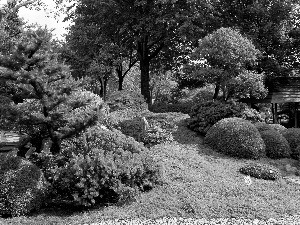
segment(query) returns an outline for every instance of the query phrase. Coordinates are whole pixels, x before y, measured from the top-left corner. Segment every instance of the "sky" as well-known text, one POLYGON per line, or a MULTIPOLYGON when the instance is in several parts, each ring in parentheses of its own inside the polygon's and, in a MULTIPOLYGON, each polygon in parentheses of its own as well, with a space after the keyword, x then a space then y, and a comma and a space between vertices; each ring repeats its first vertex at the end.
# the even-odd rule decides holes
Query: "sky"
MULTIPOLYGON (((39 11, 27 9, 28 8, 22 7, 19 11, 19 16, 23 18, 31 24, 32 23, 37 23, 42 26, 44 27, 46 24, 47 28, 56 28, 53 32, 54 37, 58 38, 60 40, 64 40, 63 35, 67 33, 66 29, 70 24, 67 22, 62 22, 63 18, 63 14, 59 19, 59 21, 55 20, 53 16, 53 15, 49 13, 51 9, 53 10, 55 9, 55 5, 54 0, 43 0, 49 10, 41 10, 39 11)), ((0 0, 0 6, 8 1, 6 0, 0 0)))

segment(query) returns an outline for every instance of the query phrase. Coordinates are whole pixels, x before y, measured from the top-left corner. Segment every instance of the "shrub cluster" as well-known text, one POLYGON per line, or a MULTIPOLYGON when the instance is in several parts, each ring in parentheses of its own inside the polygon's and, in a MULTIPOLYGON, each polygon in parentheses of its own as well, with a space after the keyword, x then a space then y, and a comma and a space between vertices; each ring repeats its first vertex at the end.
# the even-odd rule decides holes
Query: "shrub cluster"
POLYGON ((36 209, 40 208, 44 203, 47 196, 49 187, 47 183, 41 170, 36 166, 29 161, 23 158, 16 156, 10 156, 6 157, 0 161, 0 216, 18 216, 25 215, 36 209))
POLYGON ((64 158, 68 159, 63 166, 58 166, 58 161, 50 163, 54 168, 51 170, 44 168, 48 171, 54 172, 46 176, 51 180, 55 195, 67 200, 74 201, 77 205, 90 206, 99 203, 112 203, 121 202, 133 197, 138 191, 145 191, 150 189, 161 180, 161 173, 160 166, 155 162, 148 149, 144 147, 141 143, 136 142, 133 138, 128 137, 117 130, 105 130, 98 126, 94 126, 86 130, 84 133, 77 137, 62 143, 64 158))
POLYGON ((189 114, 191 110, 193 104, 195 104, 191 101, 188 101, 186 102, 179 102, 171 104, 165 103, 155 103, 149 107, 149 109, 151 112, 158 113, 177 112, 180 112, 185 114, 189 114))
POLYGON ((111 112, 127 109, 135 110, 139 111, 143 111, 148 109, 148 106, 143 96, 139 93, 131 91, 126 91, 122 90, 124 91, 118 91, 110 95, 107 103, 109 107, 111 112))
POLYGON ((269 126, 281 133, 287 129, 287 128, 280 124, 268 124, 269 126))
POLYGON ((259 132, 254 125, 250 122, 243 119, 234 117, 235 118, 226 118, 219 121, 212 126, 208 131, 204 139, 204 142, 217 151, 228 155, 240 158, 257 159, 261 157, 265 156, 265 145, 263 140, 259 132))
POLYGON ((250 163, 240 168, 239 171, 240 172, 246 175, 247 175, 260 179, 271 180, 275 180, 280 178, 281 176, 280 170, 272 166, 264 164, 254 163, 250 163))
POLYGON ((282 130, 282 135, 285 137, 289 144, 292 152, 291 156, 292 158, 297 160, 300 159, 300 147, 298 148, 297 148, 300 144, 300 128, 289 128, 283 131, 282 130))
POLYGON ((210 101, 195 105, 192 109, 190 115, 190 119, 188 125, 189 128, 203 135, 205 135, 210 128, 217 122, 222 119, 226 118, 235 117, 244 118, 242 119, 248 120, 252 122, 262 122, 263 120, 259 112, 253 109, 249 108, 246 104, 232 101, 225 102, 217 101, 210 101))
POLYGON ((141 140, 144 144, 149 145, 153 145, 163 143, 168 143, 174 141, 174 139, 172 133, 168 131, 157 126, 153 126, 155 127, 151 127, 145 134, 141 136, 141 140))

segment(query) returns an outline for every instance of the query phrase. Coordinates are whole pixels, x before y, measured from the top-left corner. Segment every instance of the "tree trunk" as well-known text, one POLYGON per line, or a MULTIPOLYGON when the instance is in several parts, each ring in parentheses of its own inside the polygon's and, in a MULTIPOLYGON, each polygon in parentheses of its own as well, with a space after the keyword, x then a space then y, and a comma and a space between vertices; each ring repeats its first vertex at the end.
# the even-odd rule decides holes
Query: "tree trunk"
POLYGON ((140 63, 141 77, 141 93, 144 97, 145 98, 147 103, 150 104, 151 100, 150 91, 150 78, 149 74, 150 64, 149 50, 147 45, 148 41, 148 37, 146 36, 145 35, 137 44, 137 50, 139 58, 140 63))
POLYGON ((220 84, 218 83, 216 83, 215 92, 213 98, 213 100, 216 100, 218 96, 220 89, 220 84))
POLYGON ((123 85, 124 77, 122 73, 122 69, 116 69, 117 75, 119 80, 118 81, 118 89, 119 91, 123 90, 123 85))

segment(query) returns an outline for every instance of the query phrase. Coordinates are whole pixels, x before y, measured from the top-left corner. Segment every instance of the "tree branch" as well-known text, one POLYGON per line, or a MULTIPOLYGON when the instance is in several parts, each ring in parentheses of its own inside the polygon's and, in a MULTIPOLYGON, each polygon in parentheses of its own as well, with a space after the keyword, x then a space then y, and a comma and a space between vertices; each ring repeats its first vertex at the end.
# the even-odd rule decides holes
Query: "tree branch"
POLYGON ((163 49, 164 45, 164 43, 161 43, 151 54, 150 52, 149 58, 150 60, 154 58, 154 57, 158 55, 159 52, 163 49))

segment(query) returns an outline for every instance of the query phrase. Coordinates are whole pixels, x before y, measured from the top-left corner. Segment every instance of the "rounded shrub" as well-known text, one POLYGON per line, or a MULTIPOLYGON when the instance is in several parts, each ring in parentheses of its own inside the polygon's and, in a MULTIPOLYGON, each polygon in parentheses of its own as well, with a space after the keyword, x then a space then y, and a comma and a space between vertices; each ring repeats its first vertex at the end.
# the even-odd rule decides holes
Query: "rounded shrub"
POLYGON ((37 166, 33 164, 29 161, 23 158, 16 156, 10 155, 0 160, 0 215, 5 216, 18 216, 25 215, 31 212, 31 211, 39 209, 43 204, 47 196, 49 187, 41 170, 37 166))
POLYGON ((253 124, 243 119, 234 117, 235 118, 226 118, 219 121, 209 129, 204 139, 204 142, 217 151, 228 155, 240 158, 254 159, 258 159, 265 156, 265 145, 263 140, 259 132, 253 124))
POLYGON ((280 124, 268 124, 269 126, 281 133, 287 129, 287 128, 280 124))
POLYGON ((111 112, 127 109, 128 110, 132 110, 143 111, 148 109, 148 106, 142 94, 141 94, 137 92, 129 91, 121 90, 123 91, 118 91, 110 95, 107 102, 111 112))
POLYGON ((300 128, 289 128, 283 131, 282 130, 282 135, 285 137, 289 144, 292 152, 291 157, 298 160, 300 157, 299 152, 296 151, 297 148, 300 144, 300 128))
POLYGON ((277 131, 272 128, 270 130, 266 130, 260 131, 261 136, 266 146, 266 156, 273 159, 288 158, 290 157, 291 153, 292 153, 288 142, 284 136, 282 135, 277 131))
POLYGON ((259 112, 253 109, 249 108, 246 104, 238 102, 232 101, 225 102, 219 101, 210 101, 195 105, 192 109, 190 114, 190 118, 188 124, 188 128, 200 133, 200 134, 205 135, 208 130, 218 121, 225 118, 236 117, 242 118, 249 121, 254 122, 262 122, 263 120, 259 112))
POLYGON ((273 128, 267 124, 263 122, 256 122, 258 123, 254 123, 255 127, 257 128, 259 132, 273 130, 275 129, 273 128))
POLYGON ((153 145, 163 143, 168 143, 174 141, 174 139, 172 133, 167 131, 167 130, 160 128, 162 127, 155 126, 153 127, 152 127, 144 133, 146 134, 141 135, 141 140, 143 143, 149 145, 147 144, 153 145))
POLYGON ((272 166, 265 164, 254 163, 250 163, 245 165, 239 169, 239 173, 240 172, 246 175, 247 175, 260 179, 271 180, 275 180, 281 178, 281 174, 280 170, 272 166))

